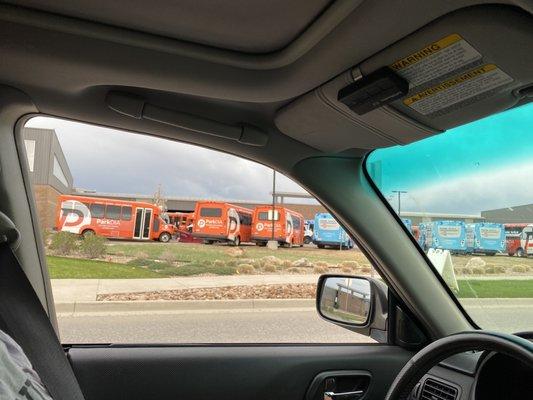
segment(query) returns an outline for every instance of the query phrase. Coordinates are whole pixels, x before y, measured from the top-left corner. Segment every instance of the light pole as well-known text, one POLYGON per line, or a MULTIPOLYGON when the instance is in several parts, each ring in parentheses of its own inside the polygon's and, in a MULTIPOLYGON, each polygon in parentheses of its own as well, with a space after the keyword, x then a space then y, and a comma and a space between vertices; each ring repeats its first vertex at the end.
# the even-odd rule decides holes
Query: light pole
POLYGON ((276 239, 275 241, 275 216, 276 194, 276 172, 273 168, 272 192, 272 215, 270 221, 271 219, 271 239, 267 244, 268 248, 275 250, 278 248, 278 243, 276 239))
POLYGON ((399 190, 393 190, 392 193, 396 193, 397 194, 398 202, 398 214, 400 217, 401 213, 401 195, 407 193, 407 191, 399 190))

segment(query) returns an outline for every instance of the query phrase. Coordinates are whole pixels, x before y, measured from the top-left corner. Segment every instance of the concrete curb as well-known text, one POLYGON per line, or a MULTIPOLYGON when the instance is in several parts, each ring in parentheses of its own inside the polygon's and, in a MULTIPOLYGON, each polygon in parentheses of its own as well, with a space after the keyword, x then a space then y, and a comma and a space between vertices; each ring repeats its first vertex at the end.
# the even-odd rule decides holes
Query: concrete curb
POLYGON ((93 301, 70 303, 56 303, 55 306, 57 314, 74 316, 79 315, 94 314, 164 312, 218 311, 227 310, 236 311, 240 310, 242 311, 262 309, 274 309, 315 308, 315 299, 250 299, 248 300, 190 300, 168 301, 163 300, 143 301, 93 301))

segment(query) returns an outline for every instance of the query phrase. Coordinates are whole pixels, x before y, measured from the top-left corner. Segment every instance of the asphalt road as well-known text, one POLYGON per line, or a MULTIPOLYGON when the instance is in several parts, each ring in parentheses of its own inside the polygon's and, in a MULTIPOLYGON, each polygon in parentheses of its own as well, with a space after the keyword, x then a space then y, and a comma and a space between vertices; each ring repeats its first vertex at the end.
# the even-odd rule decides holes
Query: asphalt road
POLYGON ((233 312, 219 311, 219 312, 123 315, 58 317, 62 343, 266 343, 285 342, 306 343, 318 342, 329 343, 372 342, 370 338, 354 333, 322 320, 314 310, 301 310, 287 309, 285 310, 256 310, 233 312))
MULTIPOLYGON (((305 343, 351 343, 372 342, 370 338, 351 332, 320 319, 315 310, 301 309, 285 309, 281 310, 254 310, 233 312, 229 311, 174 313, 147 313, 139 315, 118 314, 104 315, 59 316, 60 333, 63 343, 271 343, 282 342, 305 343)), ((510 304, 486 307, 469 307, 469 313, 482 327, 509 332, 533 330, 531 304, 510 304)))

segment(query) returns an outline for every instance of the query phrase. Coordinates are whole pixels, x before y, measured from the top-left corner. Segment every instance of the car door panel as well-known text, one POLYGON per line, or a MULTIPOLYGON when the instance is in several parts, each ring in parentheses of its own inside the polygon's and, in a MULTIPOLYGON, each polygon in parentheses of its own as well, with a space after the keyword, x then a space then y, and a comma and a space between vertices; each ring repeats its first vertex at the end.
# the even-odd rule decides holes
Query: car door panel
POLYGON ((395 376, 412 354, 396 346, 367 344, 362 345, 267 345, 263 346, 247 345, 191 346, 169 347, 165 346, 137 347, 95 347, 87 346, 70 348, 68 355, 80 384, 87 400, 104 400, 111 399, 146 400, 171 399, 218 400, 285 400, 304 399, 311 383, 317 375, 326 371, 367 371, 372 377, 365 399, 382 399, 395 376))

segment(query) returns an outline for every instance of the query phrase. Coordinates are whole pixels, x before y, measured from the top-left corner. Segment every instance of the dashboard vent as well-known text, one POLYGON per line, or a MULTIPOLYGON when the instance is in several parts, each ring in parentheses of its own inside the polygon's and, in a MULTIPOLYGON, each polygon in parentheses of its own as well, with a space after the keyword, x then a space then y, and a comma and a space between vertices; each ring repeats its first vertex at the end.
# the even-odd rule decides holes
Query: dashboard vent
POLYGON ((453 387, 440 382, 433 379, 427 379, 424 383, 419 399, 422 400, 456 400, 458 393, 457 389, 453 387))

